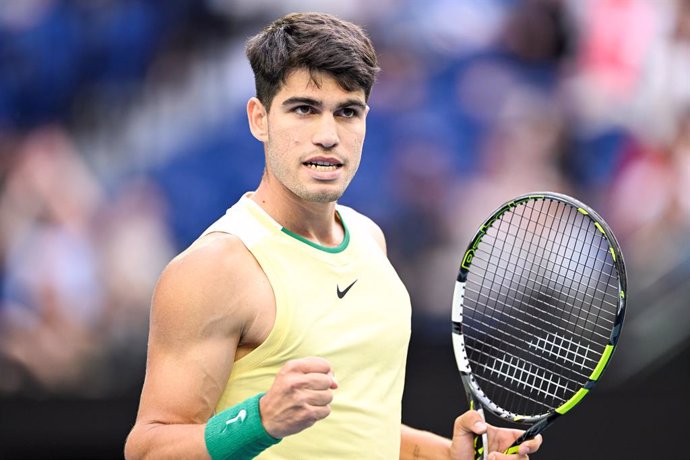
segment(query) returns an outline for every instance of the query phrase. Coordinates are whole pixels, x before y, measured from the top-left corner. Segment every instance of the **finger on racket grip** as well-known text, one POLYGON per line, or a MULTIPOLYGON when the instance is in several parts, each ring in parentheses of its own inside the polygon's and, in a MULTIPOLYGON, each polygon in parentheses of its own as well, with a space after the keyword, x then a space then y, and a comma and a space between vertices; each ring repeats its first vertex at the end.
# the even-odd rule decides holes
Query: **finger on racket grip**
POLYGON ((456 419, 454 430, 454 438, 461 436, 465 434, 473 436, 472 446, 474 451, 473 456, 473 460, 480 460, 486 458, 486 449, 488 445, 488 439, 487 435, 488 427, 484 420, 483 411, 480 407, 474 409, 475 405, 471 402, 472 410, 466 412, 461 416, 456 419))

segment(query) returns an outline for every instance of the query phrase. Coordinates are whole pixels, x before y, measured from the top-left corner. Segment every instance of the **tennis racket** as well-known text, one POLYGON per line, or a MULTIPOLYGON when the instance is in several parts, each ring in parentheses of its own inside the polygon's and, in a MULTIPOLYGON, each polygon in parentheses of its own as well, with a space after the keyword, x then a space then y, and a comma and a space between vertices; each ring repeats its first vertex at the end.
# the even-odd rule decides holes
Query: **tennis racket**
MULTIPOLYGON (((610 360, 620 334, 625 310, 626 277, 623 256, 613 233, 601 217, 586 205, 568 196, 549 192, 518 196, 497 209, 480 227, 464 254, 456 281, 452 305, 453 345, 457 363, 470 407, 484 415, 484 409, 505 420, 532 425, 505 453, 516 453, 520 443, 537 435, 578 404, 596 384, 610 360)), ((484 459, 488 456, 487 436, 475 436, 475 460, 484 459)))

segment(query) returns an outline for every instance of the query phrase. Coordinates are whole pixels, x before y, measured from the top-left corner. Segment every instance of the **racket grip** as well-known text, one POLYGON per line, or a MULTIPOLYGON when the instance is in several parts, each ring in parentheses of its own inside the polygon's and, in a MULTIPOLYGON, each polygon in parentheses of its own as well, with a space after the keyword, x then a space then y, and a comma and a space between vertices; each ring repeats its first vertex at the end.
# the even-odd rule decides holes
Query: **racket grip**
POLYGON ((529 436, 527 431, 521 435, 509 448, 504 451, 504 454, 510 455, 515 454, 517 454, 519 449, 520 444, 525 441, 532 438, 534 436, 529 436))
POLYGON ((474 450, 474 460, 485 460, 488 454, 485 447, 488 443, 487 442, 487 434, 485 433, 481 435, 475 435, 473 444, 474 450))
POLYGON ((532 426, 527 430, 519 437, 515 441, 510 447, 503 452, 503 453, 508 455, 517 454, 520 444, 528 440, 533 438, 542 432, 549 424, 547 420, 541 420, 541 421, 532 426))
POLYGON ((514 445, 507 449, 503 452, 504 454, 509 455, 517 454, 519 450, 519 443, 518 445, 514 445))
MULTIPOLYGON (((486 460, 488 457, 488 438, 487 431, 481 435, 476 435, 475 433, 473 444, 474 451, 473 460, 486 460)), ((468 385, 465 385, 465 389, 470 409, 478 412, 482 420, 485 420, 484 411, 482 406, 474 396, 468 385)))

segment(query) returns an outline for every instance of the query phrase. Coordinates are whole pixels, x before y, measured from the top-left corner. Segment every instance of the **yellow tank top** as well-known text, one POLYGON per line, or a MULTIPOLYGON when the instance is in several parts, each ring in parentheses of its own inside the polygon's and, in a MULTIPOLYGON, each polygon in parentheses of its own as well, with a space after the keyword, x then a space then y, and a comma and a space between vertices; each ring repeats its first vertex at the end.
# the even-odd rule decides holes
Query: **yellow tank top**
POLYGON ((258 261, 271 284, 276 301, 276 320, 268 338, 259 347, 235 362, 225 389, 216 407, 218 412, 269 388, 278 371, 287 360, 318 355, 331 363, 339 385, 335 391, 331 414, 308 429, 287 437, 261 454, 259 459, 390 459, 399 457, 401 413, 401 403, 410 330, 411 309, 408 293, 383 251, 368 231, 363 216, 348 207, 338 205, 337 210, 345 228, 345 237, 340 246, 333 248, 319 246, 285 230, 252 200, 245 196, 203 233, 224 232, 238 236, 258 261))

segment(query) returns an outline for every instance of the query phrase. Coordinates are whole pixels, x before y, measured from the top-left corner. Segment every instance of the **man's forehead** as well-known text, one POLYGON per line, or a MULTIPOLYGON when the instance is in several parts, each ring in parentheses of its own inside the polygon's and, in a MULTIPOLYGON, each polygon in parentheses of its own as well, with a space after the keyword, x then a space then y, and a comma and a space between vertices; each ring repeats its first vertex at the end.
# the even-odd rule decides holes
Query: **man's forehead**
POLYGON ((299 68, 292 71, 286 75, 285 82, 281 87, 277 94, 278 97, 287 98, 297 95, 301 95, 313 97, 319 95, 319 100, 325 97, 337 99, 360 99, 364 104, 365 98, 365 94, 363 89, 358 89, 354 91, 348 91, 343 88, 334 77, 327 73, 323 72, 311 72, 306 69, 299 68))

